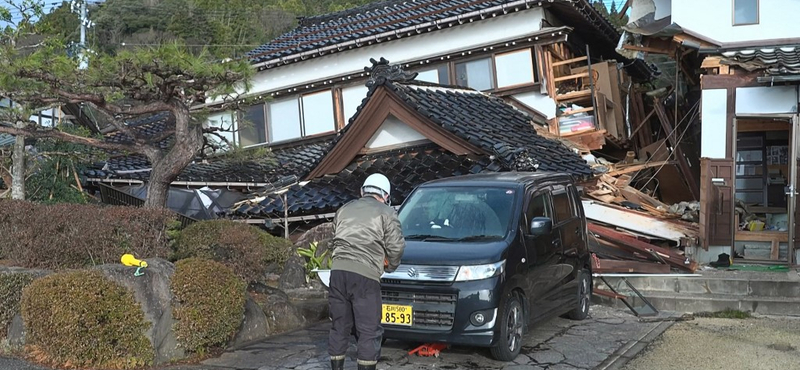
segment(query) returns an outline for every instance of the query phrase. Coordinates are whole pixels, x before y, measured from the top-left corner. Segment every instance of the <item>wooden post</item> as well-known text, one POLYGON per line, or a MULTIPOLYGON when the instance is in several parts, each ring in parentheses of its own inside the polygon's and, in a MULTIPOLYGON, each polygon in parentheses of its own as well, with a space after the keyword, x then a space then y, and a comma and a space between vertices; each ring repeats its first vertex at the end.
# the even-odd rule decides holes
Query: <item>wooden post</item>
POLYGON ((665 131, 668 140, 673 149, 678 165, 686 181, 694 199, 699 201, 700 197, 699 185, 695 180, 694 174, 692 173, 691 168, 679 144, 676 132, 673 132, 673 128, 668 116, 661 101, 656 98, 654 100, 654 108, 663 128, 665 131))

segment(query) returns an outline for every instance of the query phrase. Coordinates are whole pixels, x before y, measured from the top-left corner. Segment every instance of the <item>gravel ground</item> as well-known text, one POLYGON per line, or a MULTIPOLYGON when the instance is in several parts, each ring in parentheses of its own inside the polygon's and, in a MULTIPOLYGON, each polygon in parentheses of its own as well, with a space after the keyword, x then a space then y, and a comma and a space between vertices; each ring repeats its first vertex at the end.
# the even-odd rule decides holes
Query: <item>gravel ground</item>
POLYGON ((646 369, 650 370, 721 369, 728 370, 779 369, 783 370, 800 369, 800 317, 758 317, 747 319, 734 319, 700 318, 675 324, 623 368, 627 370, 635 370, 646 369))

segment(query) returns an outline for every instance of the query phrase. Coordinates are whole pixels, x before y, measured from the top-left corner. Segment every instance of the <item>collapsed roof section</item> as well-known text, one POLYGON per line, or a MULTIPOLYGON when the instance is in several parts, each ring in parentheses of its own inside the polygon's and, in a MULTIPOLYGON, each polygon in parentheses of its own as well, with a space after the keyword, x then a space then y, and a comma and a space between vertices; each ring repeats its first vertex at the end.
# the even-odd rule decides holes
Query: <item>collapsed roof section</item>
POLYGON ((380 172, 387 175, 394 187, 392 202, 399 205, 414 187, 429 180, 472 173, 510 171, 545 171, 566 172, 578 177, 588 177, 593 173, 583 159, 558 141, 539 136, 532 125, 531 117, 500 99, 471 89, 415 81, 416 74, 409 74, 381 59, 369 69, 368 93, 347 127, 338 134, 330 150, 305 177, 306 183, 293 185, 282 195, 266 194, 233 208, 229 214, 239 217, 283 217, 285 195, 290 217, 313 217, 332 212, 348 201, 358 197, 360 185, 369 174, 380 172), (397 142, 377 147, 373 145, 379 135, 397 136, 403 132, 410 132, 414 141, 397 142), (399 120, 403 128, 389 133, 387 123, 399 120))

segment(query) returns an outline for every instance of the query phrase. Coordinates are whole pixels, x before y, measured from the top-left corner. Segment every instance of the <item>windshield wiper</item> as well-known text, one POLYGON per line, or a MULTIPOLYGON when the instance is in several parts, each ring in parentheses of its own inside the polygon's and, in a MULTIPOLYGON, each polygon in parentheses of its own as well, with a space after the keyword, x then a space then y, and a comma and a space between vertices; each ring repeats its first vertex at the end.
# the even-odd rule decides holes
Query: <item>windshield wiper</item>
POLYGON ((403 237, 408 240, 418 240, 425 241, 429 240, 442 241, 450 241, 455 240, 454 238, 450 238, 441 236, 426 234, 414 234, 410 235, 403 237))
POLYGON ((501 235, 470 235, 472 236, 468 236, 456 239, 456 241, 475 241, 480 240, 497 239, 501 239, 504 237, 501 235))

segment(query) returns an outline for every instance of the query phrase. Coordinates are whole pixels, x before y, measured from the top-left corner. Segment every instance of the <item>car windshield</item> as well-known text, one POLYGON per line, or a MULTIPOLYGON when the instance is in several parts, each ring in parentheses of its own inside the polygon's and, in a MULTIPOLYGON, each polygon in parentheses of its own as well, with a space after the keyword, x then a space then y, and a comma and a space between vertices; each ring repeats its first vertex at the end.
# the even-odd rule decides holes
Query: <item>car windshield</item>
POLYGON ((409 240, 446 241, 478 241, 504 238, 508 233, 516 190, 507 188, 449 187, 431 187, 429 188, 419 188, 406 202, 399 212, 399 219, 402 225, 404 236, 409 240))

